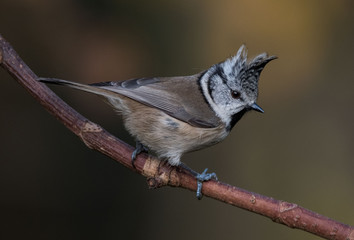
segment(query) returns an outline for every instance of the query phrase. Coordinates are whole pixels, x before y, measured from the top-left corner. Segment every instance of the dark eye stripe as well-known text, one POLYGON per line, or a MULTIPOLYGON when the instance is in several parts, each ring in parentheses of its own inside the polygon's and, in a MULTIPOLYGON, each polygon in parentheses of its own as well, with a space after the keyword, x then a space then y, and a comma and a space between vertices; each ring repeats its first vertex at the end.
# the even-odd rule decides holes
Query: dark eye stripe
POLYGON ((219 75, 223 82, 223 83, 227 85, 227 77, 225 73, 223 68, 219 65, 218 65, 214 74, 219 75))
POLYGON ((226 84, 227 79, 225 74, 223 68, 218 65, 216 65, 213 73, 212 73, 207 81, 208 91, 209 95, 214 102, 214 96, 213 98, 212 91, 213 87, 215 87, 215 80, 213 79, 215 75, 218 75, 220 77, 224 84, 226 84))

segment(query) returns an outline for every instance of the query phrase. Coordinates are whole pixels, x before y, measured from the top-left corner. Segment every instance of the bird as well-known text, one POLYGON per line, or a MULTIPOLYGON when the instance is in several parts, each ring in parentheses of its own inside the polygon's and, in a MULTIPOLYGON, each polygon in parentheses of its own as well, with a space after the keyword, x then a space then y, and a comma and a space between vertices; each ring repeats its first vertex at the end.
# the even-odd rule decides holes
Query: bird
POLYGON ((138 78, 121 81, 113 81, 85 84, 54 78, 38 78, 38 81, 51 84, 62 85, 98 95, 104 98, 122 117, 125 128, 136 139, 136 147, 132 154, 132 164, 139 153, 150 150, 154 152, 158 159, 167 161, 172 166, 183 166, 190 170, 195 175, 198 184, 197 195, 198 200, 202 198, 202 182, 217 178, 215 173, 207 173, 207 169, 201 174, 196 173, 181 162, 181 156, 186 153, 202 149, 218 143, 224 139, 246 112, 253 110, 263 113, 263 109, 256 103, 258 95, 258 83, 260 75, 266 64, 278 57, 270 56, 266 53, 259 54, 251 60, 247 59, 247 49, 243 44, 235 55, 196 74, 188 76, 138 78))

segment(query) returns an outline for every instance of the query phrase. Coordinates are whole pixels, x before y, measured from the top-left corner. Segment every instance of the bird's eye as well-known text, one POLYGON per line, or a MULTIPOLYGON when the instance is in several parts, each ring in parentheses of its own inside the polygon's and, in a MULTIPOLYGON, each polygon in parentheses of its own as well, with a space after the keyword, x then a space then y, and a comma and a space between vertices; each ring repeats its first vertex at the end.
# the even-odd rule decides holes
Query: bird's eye
POLYGON ((240 99, 241 95, 238 91, 231 91, 231 94, 232 98, 236 99, 240 99))

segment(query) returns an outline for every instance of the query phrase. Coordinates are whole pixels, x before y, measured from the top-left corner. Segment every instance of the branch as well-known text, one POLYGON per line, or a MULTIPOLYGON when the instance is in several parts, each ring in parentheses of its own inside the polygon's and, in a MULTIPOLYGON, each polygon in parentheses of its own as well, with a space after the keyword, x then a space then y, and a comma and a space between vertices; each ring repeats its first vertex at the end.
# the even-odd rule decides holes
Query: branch
MULTIPOLYGON (((90 121, 78 113, 57 96, 45 85, 37 81, 37 77, 31 70, 22 60, 8 42, 0 35, 0 65, 12 75, 39 103, 82 140, 89 148, 94 149, 106 155, 130 169, 146 177, 150 188, 155 188, 164 186, 181 187, 195 192, 197 188, 197 183, 195 177, 188 171, 179 167, 173 167, 147 154, 139 154, 135 162, 136 169, 131 165, 131 155, 133 148, 115 137, 98 125, 90 121)), ((203 183, 203 195, 210 197, 237 207, 245 209, 267 217, 274 221, 290 227, 304 230, 327 239, 333 239, 354 240, 354 227, 333 220, 292 203, 281 201, 244 190, 218 181, 211 180, 203 183)))

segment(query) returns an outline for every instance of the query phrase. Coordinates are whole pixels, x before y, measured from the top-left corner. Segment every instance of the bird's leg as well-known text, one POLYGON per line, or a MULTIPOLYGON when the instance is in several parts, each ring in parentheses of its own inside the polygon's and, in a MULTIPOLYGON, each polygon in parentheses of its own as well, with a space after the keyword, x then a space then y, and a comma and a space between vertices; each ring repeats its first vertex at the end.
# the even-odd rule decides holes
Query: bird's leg
POLYGON ((134 162, 136 159, 137 155, 138 155, 142 152, 148 152, 147 146, 146 148, 141 142, 137 141, 136 142, 136 147, 131 156, 132 165, 135 169, 135 165, 134 162))
POLYGON ((216 180, 217 181, 218 179, 216 173, 207 173, 208 169, 207 167, 201 174, 199 174, 196 176, 198 188, 197 189, 196 195, 199 200, 201 199, 203 195, 202 194, 201 189, 202 191, 202 185, 204 181, 208 181, 212 179, 216 180))
POLYGON ((215 173, 207 173, 208 168, 205 169, 202 173, 198 173, 190 168, 188 166, 181 162, 180 165, 183 168, 190 172, 197 180, 197 190, 196 195, 198 200, 201 200, 202 196, 202 186, 204 181, 208 181, 212 179, 217 180, 219 180, 218 179, 215 173))

